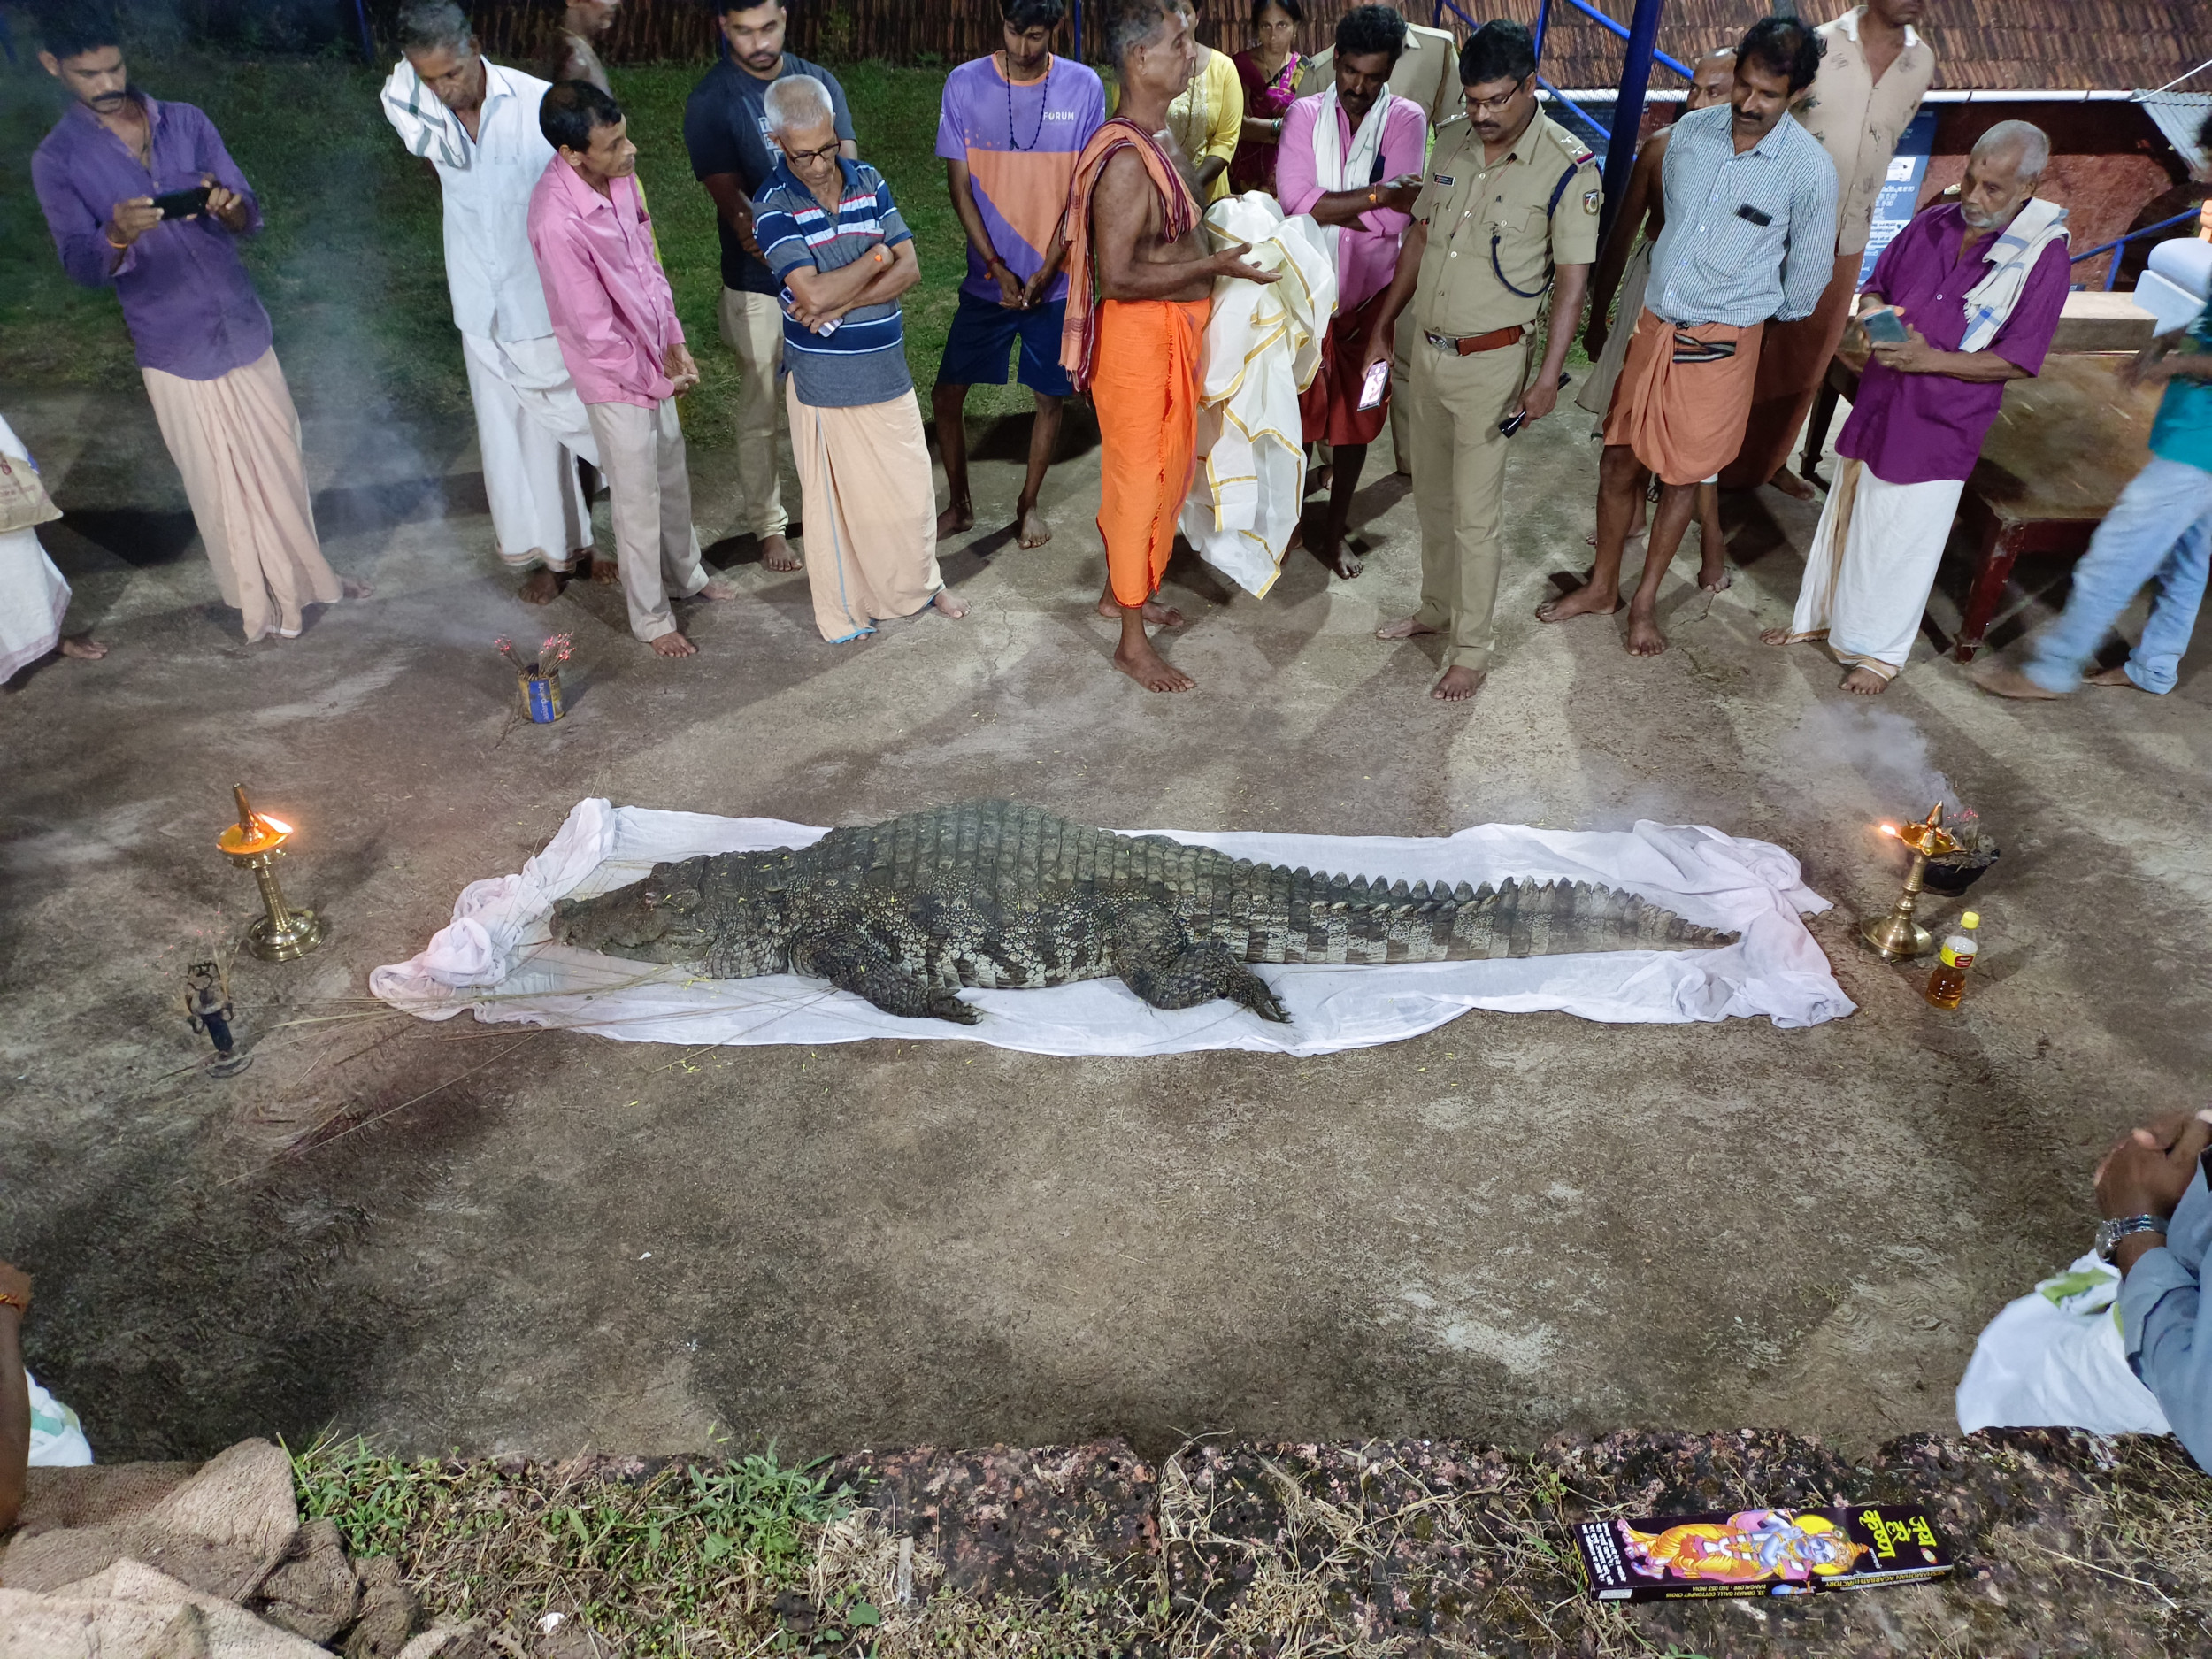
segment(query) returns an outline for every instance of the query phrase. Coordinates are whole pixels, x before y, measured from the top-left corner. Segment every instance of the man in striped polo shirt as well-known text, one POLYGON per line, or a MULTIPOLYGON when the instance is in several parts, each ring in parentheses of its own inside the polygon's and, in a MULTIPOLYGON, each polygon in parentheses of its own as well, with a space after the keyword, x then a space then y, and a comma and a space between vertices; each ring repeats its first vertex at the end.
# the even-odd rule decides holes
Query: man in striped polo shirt
POLYGON ((806 565, 821 635, 835 644, 871 634, 880 619, 908 616, 931 605, 956 618, 965 609, 944 587, 936 557, 937 526, 932 469, 905 353, 899 296, 919 280, 912 237, 879 172, 864 162, 841 157, 834 105, 826 87, 810 77, 791 74, 768 88, 764 110, 780 157, 756 196, 755 234, 765 267, 783 284, 787 410, 802 490, 806 565))

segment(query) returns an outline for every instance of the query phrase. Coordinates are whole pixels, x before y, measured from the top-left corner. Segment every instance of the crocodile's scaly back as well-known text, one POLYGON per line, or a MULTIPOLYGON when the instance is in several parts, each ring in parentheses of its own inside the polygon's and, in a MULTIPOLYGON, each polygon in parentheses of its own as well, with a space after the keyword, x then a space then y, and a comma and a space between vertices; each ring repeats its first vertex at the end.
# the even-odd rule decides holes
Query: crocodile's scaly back
POLYGON ((950 883, 1004 918, 1046 899, 1086 887, 1116 892, 1139 887, 1184 919, 1194 935, 1212 938, 1249 962, 1360 964, 1536 956, 1627 949, 1709 948, 1731 937, 1691 923, 1634 895, 1589 883, 1414 884, 1258 863, 1156 835, 1133 836, 1079 825, 1034 806, 983 799, 932 808, 870 826, 841 828, 789 857, 795 872, 844 876, 865 886, 914 891, 950 883))

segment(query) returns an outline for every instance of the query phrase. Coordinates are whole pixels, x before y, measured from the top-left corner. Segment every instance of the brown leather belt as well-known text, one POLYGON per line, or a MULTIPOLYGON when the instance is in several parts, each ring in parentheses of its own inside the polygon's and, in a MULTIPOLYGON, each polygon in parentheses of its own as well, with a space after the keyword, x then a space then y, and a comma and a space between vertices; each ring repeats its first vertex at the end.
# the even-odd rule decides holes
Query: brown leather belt
POLYGON ((1522 326, 1511 326, 1476 336, 1455 337, 1425 331, 1425 337, 1431 345, 1441 350, 1451 350, 1463 356, 1502 349, 1517 343, 1525 336, 1526 329, 1522 326))

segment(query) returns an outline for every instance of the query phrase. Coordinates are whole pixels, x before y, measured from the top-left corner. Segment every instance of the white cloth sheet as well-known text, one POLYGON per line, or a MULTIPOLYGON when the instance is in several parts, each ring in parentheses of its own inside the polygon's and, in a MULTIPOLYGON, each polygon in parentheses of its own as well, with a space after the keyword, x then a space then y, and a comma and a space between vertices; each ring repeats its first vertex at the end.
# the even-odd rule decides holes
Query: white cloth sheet
MULTIPOLYGON (((1345 150, 1340 141, 1338 119, 1342 108, 1333 76, 1320 95, 1320 106, 1313 128, 1313 150, 1318 183, 1325 193, 1366 187, 1373 174, 1390 106, 1396 101, 1386 88, 1379 95, 1345 150)), ((1317 225, 1325 246, 1333 269, 1341 269, 1338 257, 1342 227, 1317 225)))
POLYGON ((1807 558, 1791 628, 1792 641, 1825 638, 1837 660, 1893 678, 1907 664, 1962 494, 1963 480, 1940 480, 1906 485, 1886 483, 1858 460, 1843 459, 1826 500, 1807 558))
POLYGON ((485 59, 486 89, 475 139, 402 58, 380 91, 380 107, 410 154, 430 160, 438 171, 442 198, 444 251, 455 325, 462 333, 503 341, 538 339, 553 333, 526 229, 531 193, 555 154, 539 127, 539 107, 549 83, 485 59))
POLYGON ((1285 218, 1275 198, 1257 190, 1218 201, 1204 214, 1207 234, 1215 250, 1249 242, 1248 264, 1282 273, 1282 280, 1268 286, 1233 278, 1217 279, 1202 345, 1202 382, 1192 486, 1179 518, 1179 529, 1201 557, 1256 597, 1264 595, 1277 578, 1304 499, 1305 459, 1298 396, 1318 372, 1322 343, 1337 296, 1336 264, 1310 217, 1285 218))
POLYGON ((2170 1432, 2170 1425, 2159 1402, 2129 1366, 2116 1305, 2121 1277, 2093 1254, 2085 1254, 2063 1274, 2039 1283, 2034 1291, 2008 1303, 1982 1333, 1955 1397, 1962 1433, 1987 1427, 2076 1427, 2100 1434, 2170 1432))
POLYGON ((482 472, 500 557, 515 568, 526 568, 541 558, 555 569, 565 569, 573 553, 593 547, 594 529, 575 462, 578 457, 597 466, 601 459, 587 412, 573 387, 557 340, 551 336, 501 342, 483 335, 463 334, 464 353, 478 432, 482 472))
POLYGON ((827 832, 787 822, 623 808, 595 799, 580 802, 555 838, 518 873, 472 883, 455 903, 454 918, 416 957, 372 972, 372 993, 398 1009, 436 1020, 472 1009, 480 1021, 522 1021, 634 1041, 690 1044, 818 1044, 876 1038, 960 1038, 1029 1052, 1066 1055, 1147 1055, 1225 1048, 1317 1054, 1401 1040, 1443 1025, 1472 1007, 1502 1011, 1565 1010, 1603 1022, 1686 1023, 1763 1014, 1783 1027, 1809 1026, 1854 1011, 1799 914, 1829 907, 1801 883, 1798 862, 1777 847, 1701 827, 1640 823, 1632 832, 1559 832, 1490 825, 1439 839, 1158 832, 1244 857, 1408 881, 1499 882, 1506 878, 1584 879, 1632 890, 1697 923, 1742 933, 1737 942, 1711 950, 1625 952, 1461 963, 1258 967, 1291 1015, 1289 1025, 1273 1025, 1225 1002, 1179 1011, 1151 1009, 1116 979, 1039 989, 964 991, 986 1016, 977 1025, 890 1017, 853 995, 793 975, 708 982, 681 972, 550 945, 546 920, 556 898, 603 893, 645 877, 655 863, 702 854, 806 845, 827 832))
MULTIPOLYGON (((0 534, 0 683, 53 650, 58 646, 71 594, 70 586, 45 552, 35 528, 0 534)), ((29 461, 29 452, 4 419, 0 418, 0 449, 14 458, 29 461)))

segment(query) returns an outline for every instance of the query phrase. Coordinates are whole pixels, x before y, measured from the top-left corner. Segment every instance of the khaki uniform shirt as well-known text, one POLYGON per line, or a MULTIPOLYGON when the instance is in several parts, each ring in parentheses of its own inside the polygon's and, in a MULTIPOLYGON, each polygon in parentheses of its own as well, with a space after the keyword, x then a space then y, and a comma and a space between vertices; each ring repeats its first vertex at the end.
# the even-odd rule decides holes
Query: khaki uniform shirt
MULTIPOLYGON (((1457 73, 1459 48, 1454 37, 1445 31, 1409 24, 1406 47, 1386 83, 1392 95, 1408 99, 1424 110, 1432 128, 1458 114, 1462 107, 1462 88, 1457 73)), ((1333 47, 1320 51, 1302 68, 1295 88, 1299 96, 1317 96, 1333 82, 1333 47)))
POLYGON ((1440 129, 1411 217, 1429 226, 1411 311, 1417 327, 1439 335, 1465 338, 1535 321, 1548 306, 1547 283, 1551 265, 1591 265, 1596 255, 1602 187, 1594 152, 1539 110, 1513 147, 1494 165, 1486 163, 1483 142, 1463 116, 1440 129), (1549 211, 1555 190, 1559 190, 1556 211, 1549 211))
POLYGON ((1870 239, 1871 217, 1895 149, 1935 77, 1936 61, 1932 48, 1908 25, 1904 47, 1877 83, 1858 36, 1863 5, 1816 31, 1828 42, 1816 80, 1792 111, 1802 127, 1825 148, 1835 167, 1839 185, 1837 255, 1862 254, 1870 239))

